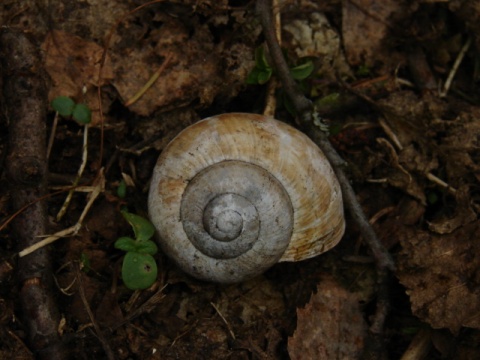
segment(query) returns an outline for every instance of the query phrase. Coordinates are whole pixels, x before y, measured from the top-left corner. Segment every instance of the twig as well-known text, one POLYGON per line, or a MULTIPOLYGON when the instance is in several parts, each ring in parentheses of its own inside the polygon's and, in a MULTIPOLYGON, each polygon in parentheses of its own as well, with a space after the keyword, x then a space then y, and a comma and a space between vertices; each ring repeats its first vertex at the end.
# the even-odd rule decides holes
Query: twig
POLYGON ((73 187, 62 187, 62 190, 58 191, 48 194, 42 196, 34 199, 30 202, 21 207, 12 215, 7 218, 0 226, 0 231, 4 230, 5 228, 21 214, 27 209, 32 206, 51 197, 65 192, 70 190, 73 187))
POLYGON ((55 116, 53 122, 51 131, 49 139, 47 148, 47 152, 46 156, 47 160, 48 161, 51 151, 53 144, 58 123, 59 113, 57 112, 56 111, 55 116))
POLYGON ((464 57, 470 46, 472 42, 472 38, 470 37, 464 45, 461 50, 457 57, 451 70, 449 74, 442 90, 440 93, 440 97, 445 97, 447 94, 450 88, 452 82, 464 57))
POLYGON ((431 343, 432 331, 426 328, 427 329, 421 329, 415 336, 409 346, 405 352, 402 356, 400 360, 418 360, 425 359, 431 347, 431 343))
POLYGON ((98 324, 92 312, 87 300, 83 283, 82 273, 80 271, 79 265, 75 261, 74 267, 76 278, 78 282, 79 293, 85 309, 95 330, 95 332, 102 345, 103 348, 109 360, 115 360, 114 354, 108 342, 98 324))
MULTIPOLYGON (((24 351, 25 351, 32 359, 34 355, 30 350, 25 344, 23 340, 19 338, 19 336, 14 332, 10 330, 8 330, 8 334, 16 341, 23 350, 24 351)), ((18 355, 18 352, 15 353, 18 355)))
MULTIPOLYGON (((10 193, 14 212, 23 209, 12 222, 12 235, 16 241, 17 248, 21 249, 36 243, 40 235, 46 233, 47 217, 46 205, 44 201, 38 201, 46 192, 45 179, 46 167, 46 96, 47 92, 44 69, 38 49, 22 32, 4 27, 0 32, 0 57, 3 73, 3 93, 6 115, 9 120, 9 149, 6 161, 7 169, 6 173, 11 183, 10 193)), ((52 274, 48 248, 24 258, 18 258, 17 275, 20 289, 19 296, 29 340, 29 346, 39 359, 59 360, 67 358, 57 330, 60 320, 52 291, 52 274)))
POLYGON ((78 231, 80 227, 75 225, 60 231, 56 233, 30 246, 19 252, 19 257, 21 258, 30 254, 52 243, 61 238, 72 235, 75 235, 78 231))
POLYGON ((236 338, 234 333, 232 330, 230 325, 225 318, 216 305, 212 302, 210 302, 210 303, 215 310, 218 314, 227 327, 228 330, 231 336, 235 341, 236 338))
POLYGON ((314 121, 313 108, 310 100, 305 97, 291 76, 285 59, 275 36, 271 14, 271 5, 269 0, 257 0, 257 11, 260 16, 264 34, 274 64, 285 91, 291 100, 298 115, 299 124, 304 130, 318 145, 330 162, 339 181, 341 187, 345 205, 363 237, 372 252, 376 262, 377 270, 377 281, 378 285, 376 309, 369 332, 368 345, 365 352, 365 358, 371 355, 370 359, 382 359, 385 354, 385 345, 383 339, 383 329, 389 306, 388 289, 388 270, 394 270, 394 261, 377 237, 362 209, 343 169, 346 164, 331 145, 325 132, 321 131, 313 126, 314 121))
MULTIPOLYGON (((398 150, 403 150, 403 146, 398 138, 394 132, 386 122, 380 118, 379 123, 384 131, 395 145, 398 150)), ((436 176, 430 172, 425 174, 426 178, 439 186, 444 188, 448 191, 453 195, 456 195, 457 190, 441 179, 436 176)), ((405 171, 402 166, 402 171, 404 171, 409 177, 410 175, 405 171)), ((397 165, 400 166, 400 165, 397 160, 397 165)), ((398 156, 396 154, 397 158, 398 160, 398 156)))
POLYGON ((275 35, 273 26, 269 0, 257 0, 257 11, 260 16, 265 38, 267 42, 277 73, 283 85, 285 91, 290 98, 299 116, 300 125, 304 130, 318 145, 327 157, 333 168, 336 174, 342 189, 345 205, 350 212, 352 219, 357 225, 367 244, 371 250, 376 260, 377 266, 380 268, 394 269, 394 262, 390 255, 380 242, 363 211, 350 184, 349 180, 344 171, 346 163, 338 154, 329 141, 326 134, 313 126, 312 103, 303 94, 291 75, 289 69, 275 35))
MULTIPOLYGON (((77 173, 77 175, 72 186, 76 187, 80 181, 84 170, 86 166, 88 155, 88 124, 85 124, 84 129, 83 143, 82 156, 81 164, 77 173)), ((73 196, 75 189, 69 190, 69 192, 65 200, 63 205, 57 215, 55 219, 59 222, 66 212, 73 196)))
MULTIPOLYGON (((278 81, 275 77, 271 77, 267 85, 267 92, 265 98, 265 105, 263 113, 265 116, 269 116, 274 117, 276 106, 276 98, 275 93, 277 86, 278 81)), ((278 0, 273 0, 273 7, 275 15, 274 23, 275 33, 276 38, 279 44, 281 44, 281 16, 280 12, 278 8, 278 0)))
POLYGON ((66 229, 60 231, 26 248, 19 252, 19 257, 21 258, 36 251, 45 246, 52 243, 61 238, 68 236, 75 235, 80 229, 82 225, 84 219, 93 203, 100 193, 104 191, 105 181, 102 168, 96 181, 94 185, 90 188, 90 192, 87 203, 80 216, 76 224, 66 229))
POLYGON ((158 79, 169 63, 172 57, 172 53, 168 53, 163 63, 162 64, 142 88, 130 99, 124 104, 125 108, 133 104, 140 99, 140 98, 155 82, 158 79))
POLYGON ((142 305, 135 307, 135 309, 127 314, 125 318, 111 327, 112 330, 115 330, 120 327, 145 313, 149 313, 155 309, 155 308, 165 297, 164 291, 168 285, 168 283, 155 292, 149 299, 145 301, 142 305))
POLYGON ((290 71, 284 57, 281 49, 277 40, 272 18, 270 1, 266 0, 258 0, 256 4, 257 8, 257 13, 260 14, 263 31, 269 48, 271 57, 283 86, 285 91, 290 97, 297 112, 302 115, 311 112, 312 106, 311 101, 304 96, 296 83, 290 74, 290 71))

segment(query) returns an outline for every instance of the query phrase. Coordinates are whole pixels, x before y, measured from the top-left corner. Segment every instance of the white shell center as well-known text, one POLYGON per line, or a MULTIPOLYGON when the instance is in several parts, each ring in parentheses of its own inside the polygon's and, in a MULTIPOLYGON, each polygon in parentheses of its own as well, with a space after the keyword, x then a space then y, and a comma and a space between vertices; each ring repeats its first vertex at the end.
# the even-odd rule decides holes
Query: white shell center
POLYGON ((239 235, 243 227, 243 221, 241 215, 237 212, 233 210, 227 210, 221 213, 217 216, 216 226, 218 230, 224 233, 231 234, 235 237, 239 235))

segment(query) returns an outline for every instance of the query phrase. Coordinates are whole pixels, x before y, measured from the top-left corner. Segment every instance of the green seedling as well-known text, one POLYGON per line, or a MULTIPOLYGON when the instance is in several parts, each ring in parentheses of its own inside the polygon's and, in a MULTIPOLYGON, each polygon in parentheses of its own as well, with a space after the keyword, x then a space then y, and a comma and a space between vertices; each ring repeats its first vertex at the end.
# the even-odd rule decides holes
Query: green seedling
POLYGON ((83 271, 86 273, 88 273, 91 269, 90 259, 89 259, 88 255, 83 252, 82 252, 80 256, 80 262, 82 271, 83 271))
POLYGON ((366 77, 370 75, 371 73, 371 69, 366 65, 360 65, 357 70, 356 73, 357 76, 360 77, 366 77))
MULTIPOLYGON (((246 80, 247 84, 265 84, 271 77, 273 73, 273 68, 268 61, 265 50, 262 45, 255 50, 255 66, 252 71, 248 75, 246 80)), ((290 73, 294 79, 300 81, 305 79, 312 74, 314 69, 314 65, 312 59, 308 58, 304 58, 299 60, 299 65, 294 66, 290 66, 290 73)))
POLYGON ((126 211, 122 211, 122 214, 132 227, 135 235, 135 239, 128 237, 120 237, 114 244, 115 248, 122 250, 126 252, 122 266, 122 278, 125 286, 131 290, 145 289, 151 286, 155 281, 157 277, 157 266, 153 256, 157 253, 158 249, 156 244, 151 239, 155 231, 153 225, 146 219, 135 214, 132 214, 126 211))
MULTIPOLYGON (((247 84, 257 84, 262 85, 268 82, 274 73, 273 66, 269 63, 264 46, 260 46, 255 51, 255 66, 248 75, 246 81, 247 84)), ((314 64, 312 58, 305 57, 298 60, 296 65, 290 65, 289 70, 291 75, 298 83, 301 89, 304 91, 305 85, 303 81, 313 73, 314 69, 314 64)), ((281 91, 280 97, 283 104, 290 113, 294 115, 295 111, 291 100, 281 91)))
POLYGON ((136 238, 136 241, 140 242, 147 241, 152 237, 155 231, 154 226, 150 222, 150 221, 138 215, 129 213, 125 211, 122 211, 122 214, 132 227, 136 238))
POLYGON ((122 269, 122 275, 124 283, 129 289, 134 290, 145 289, 150 287, 155 282, 157 275, 157 266, 155 260, 151 255, 134 252, 127 252, 124 258, 122 269))
POLYGON ((59 96, 53 100, 51 104, 53 109, 58 112, 61 116, 66 117, 68 117, 72 115, 73 110, 75 106, 75 102, 70 98, 65 96, 59 96))
POLYGON ((307 78, 312 74, 314 69, 314 65, 312 60, 307 58, 307 59, 302 60, 302 62, 300 65, 293 67, 290 68, 290 72, 292 76, 295 80, 303 80, 307 78))
POLYGON ((89 124, 91 121, 91 111, 87 105, 83 104, 76 104, 72 112, 72 118, 78 122, 79 123, 85 125, 85 124, 89 124))
POLYGON ((59 113, 62 117, 72 117, 76 121, 81 124, 85 125, 91 122, 91 111, 87 105, 83 104, 78 104, 74 102, 71 98, 64 96, 59 96, 53 100, 51 104, 52 108, 59 113))
POLYGON ((127 194, 127 186, 125 180, 122 179, 119 184, 117 188, 117 196, 122 199, 126 199, 125 198, 127 194))
MULTIPOLYGON (((58 115, 65 117, 71 117, 78 123, 84 126, 84 134, 83 141, 84 139, 82 154, 82 162, 78 171, 77 176, 74 181, 73 186, 77 186, 85 168, 87 160, 88 150, 88 125, 91 121, 91 111, 86 104, 77 104, 70 98, 66 96, 58 96, 51 103, 52 108, 57 112, 52 125, 52 130, 49 141, 47 151, 47 158, 49 157, 53 142, 58 120, 58 115)), ((58 222, 65 214, 73 196, 74 189, 69 191, 69 192, 63 206, 58 213, 56 218, 58 222)))
POLYGON ((255 51, 255 66, 248 76, 246 80, 247 84, 259 84, 261 85, 266 83, 270 78, 273 73, 273 67, 269 63, 266 57, 266 53, 265 52, 264 47, 260 46, 255 51))

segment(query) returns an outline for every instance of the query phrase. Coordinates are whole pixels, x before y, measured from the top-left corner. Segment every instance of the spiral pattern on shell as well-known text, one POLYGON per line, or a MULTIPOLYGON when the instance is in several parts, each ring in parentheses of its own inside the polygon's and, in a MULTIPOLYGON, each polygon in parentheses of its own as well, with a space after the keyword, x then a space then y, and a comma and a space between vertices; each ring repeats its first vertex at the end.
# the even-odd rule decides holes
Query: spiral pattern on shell
POLYGON ((149 215, 158 232, 161 249, 186 272, 200 279, 224 283, 238 282, 262 273, 278 261, 296 261, 313 257, 333 247, 340 239, 344 231, 344 219, 340 187, 327 160, 319 149, 307 136, 290 126, 274 119, 252 114, 233 113, 215 116, 201 121, 182 131, 163 151, 154 169, 149 196, 149 215))

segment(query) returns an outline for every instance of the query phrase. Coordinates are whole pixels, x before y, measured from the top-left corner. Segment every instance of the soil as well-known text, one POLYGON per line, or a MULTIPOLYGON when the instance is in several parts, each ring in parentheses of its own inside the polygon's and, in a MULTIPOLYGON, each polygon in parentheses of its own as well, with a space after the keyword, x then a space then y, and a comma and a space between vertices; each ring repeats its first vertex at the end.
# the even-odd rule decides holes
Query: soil
MULTIPOLYGON (((311 75, 300 83, 330 132, 330 140, 347 163, 347 171, 362 206, 382 242, 395 260, 396 268, 389 276, 388 309, 384 326, 376 334, 371 319, 380 300, 375 262, 347 213, 345 237, 334 249, 311 259, 293 263, 279 263, 265 273, 239 284, 221 285, 196 280, 180 271, 160 250, 154 257, 158 267, 157 281, 145 290, 127 290, 120 277, 124 253, 113 246, 118 237, 133 236, 132 228, 120 213, 122 209, 147 218, 147 196, 152 170, 161 151, 182 129, 207 116, 231 112, 261 113, 270 96, 266 84, 247 84, 246 79, 256 65, 255 53, 264 41, 253 1, 159 1, 146 4, 141 1, 5 1, 0 5, 3 33, 26 38, 31 45, 11 49, 1 44, 3 88, 1 93, 0 136, 1 173, 0 208, 0 359, 70 358, 77 359, 347 359, 367 358, 378 359, 480 359, 480 196, 480 107, 479 84, 480 8, 475 1, 445 0, 284 0, 273 9, 281 14, 282 46, 292 67, 310 59, 315 67, 311 75), (59 96, 67 96, 90 107, 93 119, 88 128, 68 117, 56 117, 49 103, 59 96), (29 151, 46 153, 48 137, 52 139, 47 155, 37 157, 46 163, 47 171, 35 162, 21 175, 14 172, 29 151), (48 235, 64 232, 55 242, 23 258, 18 253, 48 235), (22 94, 11 91, 11 78, 27 79, 22 94), (377 336, 385 348, 372 353, 369 342, 377 336), (21 122, 30 115, 44 123, 21 122), (84 157, 86 165, 80 178, 76 179, 84 157), (50 335, 42 335, 44 323, 50 335), (63 205, 70 191, 72 200, 63 205), (126 184, 125 195, 118 191, 126 184)), ((289 104, 277 86, 275 118, 295 125, 289 104)))

